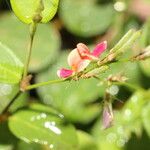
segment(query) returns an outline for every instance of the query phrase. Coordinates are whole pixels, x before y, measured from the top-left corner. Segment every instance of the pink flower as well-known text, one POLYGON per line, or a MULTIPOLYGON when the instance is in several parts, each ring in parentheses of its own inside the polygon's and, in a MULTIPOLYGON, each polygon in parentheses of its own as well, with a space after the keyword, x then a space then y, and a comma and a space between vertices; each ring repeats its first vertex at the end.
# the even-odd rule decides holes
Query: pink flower
POLYGON ((74 49, 69 53, 68 58, 68 63, 71 68, 72 69, 65 69, 63 68, 57 71, 57 73, 58 77, 63 78, 67 78, 75 74, 76 73, 83 71, 89 64, 92 60, 98 60, 98 57, 106 50, 107 46, 107 42, 105 41, 101 43, 100 43, 97 45, 96 46, 92 52, 91 53, 89 49, 86 45, 82 43, 77 44, 77 48, 74 49))

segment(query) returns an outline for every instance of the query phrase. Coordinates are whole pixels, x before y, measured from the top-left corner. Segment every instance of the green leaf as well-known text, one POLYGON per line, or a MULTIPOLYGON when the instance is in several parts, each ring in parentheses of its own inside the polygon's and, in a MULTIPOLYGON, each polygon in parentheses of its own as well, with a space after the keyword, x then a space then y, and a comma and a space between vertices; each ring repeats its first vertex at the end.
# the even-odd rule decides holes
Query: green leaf
POLYGON ((0 82, 3 83, 11 83, 16 84, 14 83, 19 83, 19 80, 20 82, 22 76, 23 66, 22 62, 20 61, 10 49, 1 43, 0 44, 0 82))
POLYGON ((97 144, 93 137, 87 133, 82 131, 78 131, 77 133, 79 138, 79 150, 98 150, 97 144))
POLYGON ((10 145, 0 145, 0 150, 13 150, 13 147, 10 145))
POLYGON ((98 6, 100 5, 96 4, 96 1, 90 0, 61 0, 60 7, 59 15, 63 22, 66 28, 72 33, 79 36, 85 37, 89 37, 101 34, 101 33, 105 32, 112 22, 115 14, 114 10, 112 5, 106 5, 98 6))
MULTIPOLYGON (((17 85, 8 84, 4 84, 0 83, 0 114, 1 114, 8 104, 16 94, 19 90, 19 86, 17 85)), ((26 93, 21 94, 18 98, 17 98, 13 104, 9 109, 9 112, 13 112, 17 110, 17 109, 26 105, 27 103, 28 98, 28 94, 26 93)))
POLYGON ((150 58, 147 59, 142 61, 139 62, 141 63, 139 63, 141 68, 143 72, 146 76, 150 77, 150 58))
POLYGON ((77 136, 74 127, 70 124, 66 123, 62 115, 55 115, 55 113, 42 112, 39 108, 39 111, 30 109, 28 110, 22 110, 16 113, 12 116, 9 119, 9 127, 13 134, 23 141, 30 143, 37 143, 39 144, 49 146, 47 147, 52 148, 55 150, 75 150, 77 147, 78 142, 77 140, 77 136))
POLYGON ((143 108, 143 112, 142 115, 144 127, 146 131, 150 138, 150 103, 149 101, 148 105, 143 108))
MULTIPOLYGON (((29 24, 33 22, 33 18, 36 13, 38 13, 38 9, 40 4, 39 4, 41 0, 10 0, 12 8, 16 16, 23 22, 29 24)), ((51 20, 54 16, 57 10, 58 6, 59 0, 42 0, 43 4, 43 6, 40 6, 44 8, 44 11, 43 9, 40 11, 39 12, 42 18, 41 22, 44 23, 45 23, 51 20)))
MULTIPOLYGON (((52 24, 48 24, 50 25, 39 25, 38 27, 34 41, 33 48, 29 70, 31 72, 37 72, 45 68, 49 65, 54 62, 58 55, 58 51, 60 47, 60 38, 59 34, 52 24)), ((26 62, 25 61, 27 50, 29 39, 29 29, 22 23, 18 21, 18 19, 10 14, 4 14, 0 19, 1 19, 0 26, 0 34, 4 35, 2 36, 0 36, 0 40, 4 43, 5 43, 10 47, 12 48, 14 52, 22 61, 22 62, 26 62), (11 25, 11 29, 10 27, 11 25)))
POLYGON ((150 139, 146 133, 145 134, 145 130, 142 135, 139 137, 138 137, 134 135, 132 135, 132 137, 126 145, 124 149, 127 150, 135 150, 133 149, 139 150, 144 149, 145 150, 149 150, 150 143, 150 139))
MULTIPOLYGON (((55 85, 44 86, 38 89, 38 92, 42 100, 45 104, 54 106, 56 108, 65 115, 66 118, 72 121, 86 123, 92 120, 97 116, 101 109, 99 105, 95 104, 90 104, 100 98, 98 97, 103 95, 104 90, 104 86, 102 87, 98 87, 97 84, 97 80, 93 79, 89 79, 88 81, 84 80, 67 82, 55 85)), ((49 70, 39 74, 36 81, 39 82, 51 80, 56 79, 58 79, 57 74, 57 69, 67 66, 67 57, 66 53, 62 53, 56 64, 49 68, 49 70)))
POLYGON ((111 50, 112 52, 116 51, 122 47, 123 47, 123 45, 127 43, 127 42, 133 35, 135 31, 132 29, 131 29, 118 41, 117 45, 116 43, 115 45, 111 50))
POLYGON ((121 54, 125 52, 125 50, 127 50, 131 47, 132 47, 135 42, 141 35, 141 31, 140 30, 136 31, 135 31, 132 29, 128 31, 121 39, 114 47, 114 48, 111 49, 111 51, 117 54, 121 54))
POLYGON ((46 147, 46 146, 35 143, 28 143, 21 141, 20 141, 17 146, 17 150, 50 150, 50 148, 46 147))
POLYGON ((140 41, 140 44, 142 47, 143 48, 147 46, 149 41, 149 37, 150 33, 149 34, 150 24, 150 20, 147 20, 144 24, 142 28, 142 33, 140 41))
POLYGON ((1 121, 0 126, 0 150, 11 150, 15 149, 15 147, 17 143, 18 140, 17 139, 9 130, 7 123, 8 122, 4 122, 2 123, 1 121))

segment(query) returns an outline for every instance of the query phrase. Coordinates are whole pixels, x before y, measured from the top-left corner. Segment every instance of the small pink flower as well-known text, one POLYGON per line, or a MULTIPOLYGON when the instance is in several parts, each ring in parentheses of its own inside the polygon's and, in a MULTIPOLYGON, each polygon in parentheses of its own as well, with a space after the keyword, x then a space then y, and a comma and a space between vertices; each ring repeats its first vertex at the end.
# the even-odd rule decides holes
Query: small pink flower
POLYGON ((64 69, 64 68, 57 71, 57 73, 58 77, 63 78, 67 78, 75 74, 76 73, 83 71, 89 64, 92 60, 98 60, 98 57, 106 50, 107 46, 107 42, 105 41, 103 42, 98 44, 92 52, 91 53, 89 49, 85 44, 81 43, 77 44, 77 48, 74 49, 69 53, 68 58, 68 63, 71 68, 70 70, 68 69, 64 69))

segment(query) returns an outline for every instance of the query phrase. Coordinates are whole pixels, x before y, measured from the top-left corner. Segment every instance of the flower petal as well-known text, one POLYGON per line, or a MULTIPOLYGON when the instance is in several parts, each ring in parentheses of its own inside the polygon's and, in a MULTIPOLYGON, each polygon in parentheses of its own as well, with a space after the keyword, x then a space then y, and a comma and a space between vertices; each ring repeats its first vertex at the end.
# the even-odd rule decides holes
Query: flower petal
POLYGON ((81 43, 79 43, 78 45, 77 43, 77 48, 78 52, 82 59, 88 59, 87 53, 89 56, 90 52, 88 48, 85 44, 81 43))
POLYGON ((107 41, 103 41, 105 42, 100 43, 97 45, 96 46, 92 53, 90 53, 94 56, 99 57, 101 53, 102 54, 107 48, 107 41))
POLYGON ((71 67, 75 72, 76 70, 78 65, 81 61, 82 59, 79 54, 77 49, 75 49, 71 51, 68 56, 68 63, 70 67, 71 65, 71 67))
POLYGON ((72 74, 73 76, 73 70, 65 69, 63 68, 57 71, 57 73, 58 77, 62 78, 66 78, 71 76, 72 74))
POLYGON ((91 61, 88 59, 85 59, 81 60, 77 67, 77 70, 75 71, 79 72, 83 71, 90 63, 91 61))

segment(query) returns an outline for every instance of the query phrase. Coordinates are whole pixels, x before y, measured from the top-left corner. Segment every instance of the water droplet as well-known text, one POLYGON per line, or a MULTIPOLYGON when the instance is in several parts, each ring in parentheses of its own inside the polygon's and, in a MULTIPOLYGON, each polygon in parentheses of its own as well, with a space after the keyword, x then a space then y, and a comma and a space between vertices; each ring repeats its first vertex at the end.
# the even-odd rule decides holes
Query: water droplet
POLYGON ((40 114, 41 118, 45 119, 47 116, 45 113, 42 113, 40 114))
POLYGON ((34 121, 44 119, 46 119, 47 115, 44 113, 42 113, 36 116, 32 116, 30 119, 30 121, 34 121))
POLYGON ((54 148, 54 145, 52 144, 50 144, 49 148, 52 149, 54 148))
POLYGON ((48 121, 44 123, 44 127, 51 130, 52 131, 58 135, 60 135, 62 133, 60 129, 57 127, 56 128, 56 124, 53 120, 52 122, 48 121))
POLYGON ((45 141, 37 139, 33 139, 34 142, 37 143, 38 143, 42 145, 48 145, 48 141, 45 141))
POLYGON ((21 139, 27 143, 30 143, 30 140, 24 137, 21 137, 21 139))
POLYGON ((28 18, 29 20, 30 16, 25 16, 27 20, 28 18))
POLYGON ((64 115, 60 114, 57 115, 61 118, 64 118, 64 115))
POLYGON ((39 115, 35 117, 37 118, 35 119, 40 120, 41 118, 41 116, 39 115))
POLYGON ((36 143, 39 143, 39 140, 38 139, 34 139, 32 140, 36 143))
POLYGON ((118 134, 124 134, 124 131, 122 126, 119 126, 117 129, 118 134))
POLYGON ((114 133, 112 132, 108 134, 106 138, 108 142, 113 143, 116 141, 117 137, 118 136, 114 133))
POLYGON ((111 95, 115 95, 118 94, 119 90, 118 86, 116 85, 112 85, 108 90, 108 91, 111 95))
POLYGON ((123 147, 125 145, 126 141, 125 139, 121 138, 117 141, 117 146, 119 147, 123 147))
POLYGON ((131 98, 131 100, 133 103, 137 103, 138 99, 139 98, 135 95, 134 94, 131 98))
POLYGON ((8 84, 0 84, 0 96, 4 96, 10 94, 12 91, 12 86, 8 84))
POLYGON ((36 120, 36 118, 37 117, 33 116, 30 118, 30 122, 31 120, 32 122, 36 120))
POLYGON ((130 109, 126 109, 124 113, 125 117, 125 119, 130 119, 132 114, 132 111, 130 109))
POLYGON ((44 146, 45 145, 48 145, 48 142, 47 141, 43 141, 44 146))
POLYGON ((126 7, 126 4, 123 2, 119 1, 114 4, 114 9, 119 12, 125 11, 126 7))
POLYGON ((128 117, 130 117, 132 113, 133 112, 129 109, 126 109, 125 111, 125 115, 128 117))

